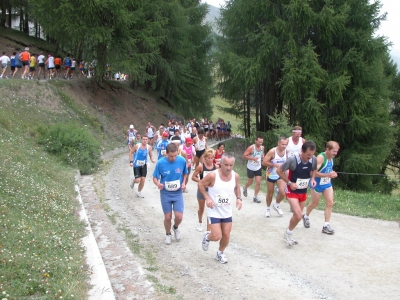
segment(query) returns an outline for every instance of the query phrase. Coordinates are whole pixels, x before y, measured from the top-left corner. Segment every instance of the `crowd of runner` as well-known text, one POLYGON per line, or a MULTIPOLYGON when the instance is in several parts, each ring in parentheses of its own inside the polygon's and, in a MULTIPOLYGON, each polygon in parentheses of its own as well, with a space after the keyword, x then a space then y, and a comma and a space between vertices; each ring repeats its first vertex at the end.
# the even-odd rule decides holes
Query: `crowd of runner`
MULTIPOLYGON (((232 209, 234 205, 239 211, 242 207, 242 195, 239 175, 233 171, 235 157, 225 151, 225 143, 221 140, 233 137, 230 122, 219 119, 214 123, 206 118, 201 120, 191 119, 185 124, 181 121, 170 120, 156 127, 149 121, 142 135, 131 124, 126 134, 126 142, 129 148, 129 164, 133 168, 134 178, 129 185, 133 190, 138 183, 136 197, 144 198, 142 192, 147 174, 148 157, 154 163, 153 149, 157 154, 157 161, 153 174, 153 182, 159 189, 162 208, 164 213, 165 243, 169 245, 172 241, 172 231, 177 242, 181 239, 179 226, 183 219, 184 206, 183 193, 188 193, 187 184, 189 179, 197 183, 198 216, 197 231, 206 229, 201 242, 203 250, 208 251, 210 241, 219 241, 219 249, 215 258, 221 263, 228 262, 223 250, 228 246, 232 224, 232 209), (207 212, 206 227, 202 225, 205 208, 207 212), (209 148, 209 142, 215 139, 216 149, 209 148)), ((266 207, 265 217, 269 218, 271 214, 270 209, 275 191, 275 203, 271 206, 281 217, 284 213, 279 205, 285 196, 291 207, 292 216, 283 236, 286 243, 290 247, 298 243, 293 237, 293 230, 302 219, 306 228, 310 227, 310 213, 318 204, 322 193, 326 201, 325 222, 322 227, 322 233, 334 234, 330 221, 333 204, 333 191, 331 180, 338 176, 333 169, 333 158, 338 154, 339 146, 337 142, 328 141, 325 152, 315 156, 316 146, 313 141, 307 141, 301 137, 302 131, 301 127, 295 126, 290 137, 280 137, 277 142, 277 146, 265 152, 262 137, 256 137, 255 143, 247 148, 243 154, 243 159, 247 160, 247 181, 243 188, 243 196, 248 197, 248 188, 255 182, 253 202, 262 203, 258 196, 260 188, 263 166, 267 168, 266 176, 267 184, 266 207), (312 201, 303 213, 307 197, 307 188, 311 188, 312 201)))
MULTIPOLYGON (((18 78, 31 80, 34 79, 59 79, 57 78, 71 79, 75 77, 82 78, 89 78, 94 76, 96 64, 96 60, 91 61, 77 60, 73 55, 68 54, 63 58, 59 55, 53 55, 53 53, 49 53, 45 54, 41 51, 37 53, 31 52, 28 46, 24 50, 20 50, 10 53, 2 52, 2 56, 0 56, 1 70, 0 79, 18 78)), ((128 74, 124 74, 120 72, 112 72, 111 65, 107 64, 104 76, 107 79, 122 80, 128 80, 128 74)))

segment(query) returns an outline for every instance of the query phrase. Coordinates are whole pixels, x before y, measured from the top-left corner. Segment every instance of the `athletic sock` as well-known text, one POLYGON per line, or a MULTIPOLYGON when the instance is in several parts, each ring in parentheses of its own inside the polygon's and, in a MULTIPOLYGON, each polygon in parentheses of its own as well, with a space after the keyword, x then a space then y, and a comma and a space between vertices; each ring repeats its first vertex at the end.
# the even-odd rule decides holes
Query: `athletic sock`
POLYGON ((324 225, 325 228, 328 224, 329 226, 329 222, 325 222, 324 225))
POLYGON ((286 229, 286 231, 289 235, 290 234, 292 233, 293 232, 288 229, 286 229))

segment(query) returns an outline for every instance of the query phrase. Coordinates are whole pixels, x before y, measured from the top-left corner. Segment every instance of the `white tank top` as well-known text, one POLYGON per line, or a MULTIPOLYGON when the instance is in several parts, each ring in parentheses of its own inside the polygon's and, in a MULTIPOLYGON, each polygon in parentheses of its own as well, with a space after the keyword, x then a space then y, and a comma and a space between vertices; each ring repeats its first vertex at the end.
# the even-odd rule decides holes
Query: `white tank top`
MULTIPOLYGON (((276 164, 281 163, 279 164, 283 164, 287 159, 286 153, 287 154, 286 148, 282 157, 280 156, 279 155, 275 146, 274 151, 274 157, 271 161, 271 163, 276 164)), ((273 180, 275 180, 279 179, 279 175, 277 175, 276 170, 278 168, 272 167, 268 167, 267 170, 267 176, 273 180)))
POLYGON ((206 142, 205 141, 204 136, 202 140, 199 139, 201 138, 198 138, 197 147, 197 151, 201 151, 205 149, 206 142))
POLYGON ((154 133, 152 128, 150 126, 147 130, 147 135, 149 138, 153 138, 154 137, 154 133))
POLYGON ((256 161, 252 160, 248 160, 247 164, 247 168, 252 171, 258 171, 263 166, 261 166, 263 151, 263 146, 260 147, 260 151, 256 151, 256 148, 254 144, 253 146, 253 152, 252 156, 254 157, 258 157, 259 159, 256 161))
POLYGON ((286 149, 288 158, 293 156, 295 152, 296 153, 301 153, 301 149, 303 144, 303 139, 300 137, 298 142, 297 145, 293 143, 292 137, 289 137, 289 140, 288 145, 286 149))
POLYGON ((214 171, 216 175, 214 186, 208 188, 208 193, 209 197, 213 200, 214 204, 214 209, 207 208, 207 213, 208 217, 219 218, 227 218, 232 217, 232 205, 235 205, 236 201, 236 197, 234 191, 236 184, 235 177, 235 173, 233 170, 231 179, 227 182, 221 180, 218 169, 214 171))

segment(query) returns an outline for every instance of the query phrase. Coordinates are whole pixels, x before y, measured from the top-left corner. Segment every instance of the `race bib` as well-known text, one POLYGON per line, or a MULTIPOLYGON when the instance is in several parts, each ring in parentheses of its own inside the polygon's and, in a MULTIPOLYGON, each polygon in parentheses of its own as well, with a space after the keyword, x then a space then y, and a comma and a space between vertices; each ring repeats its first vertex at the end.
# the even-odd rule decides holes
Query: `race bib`
POLYGON ((136 138, 134 136, 130 136, 129 139, 130 142, 134 140, 136 138))
POLYGON ((146 163, 146 161, 144 160, 137 160, 136 163, 138 166, 144 166, 146 163))
POLYGON ((166 150, 161 150, 161 154, 163 157, 166 153, 166 150))
POLYGON ((223 195, 217 194, 214 202, 216 206, 227 206, 231 204, 231 201, 229 195, 223 195))
POLYGON ((218 165, 220 165, 221 161, 220 157, 219 159, 215 159, 215 163, 218 165))
POLYGON ((213 171, 203 171, 203 178, 208 174, 212 172, 213 171))
POLYGON ((257 166, 261 165, 260 164, 260 160, 258 159, 255 161, 251 161, 251 164, 257 166))
POLYGON ((188 159, 188 165, 191 165, 192 161, 192 159, 188 159))
POLYGON ((296 152, 290 152, 288 156, 289 157, 293 157, 295 153, 296 152))
POLYGON ((298 189, 303 189, 307 188, 310 180, 310 178, 306 179, 302 179, 298 178, 296 182, 296 184, 298 187, 298 189))
POLYGON ((320 180, 320 185, 325 185, 330 183, 331 182, 331 178, 327 177, 322 177, 320 180))
POLYGON ((177 191, 180 187, 180 181, 178 180, 174 180, 176 181, 166 181, 165 184, 165 189, 168 191, 177 191))

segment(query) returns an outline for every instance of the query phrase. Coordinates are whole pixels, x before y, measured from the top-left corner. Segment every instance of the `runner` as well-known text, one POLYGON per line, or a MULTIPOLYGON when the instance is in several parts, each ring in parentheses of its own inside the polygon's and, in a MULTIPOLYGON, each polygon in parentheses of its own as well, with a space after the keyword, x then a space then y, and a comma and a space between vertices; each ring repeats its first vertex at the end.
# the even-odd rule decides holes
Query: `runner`
POLYGON ((137 197, 144 198, 141 192, 144 186, 147 173, 147 157, 149 156, 152 162, 155 163, 152 153, 151 148, 148 144, 148 138, 145 134, 142 138, 142 142, 134 146, 131 150, 129 156, 130 162, 130 166, 133 167, 134 177, 135 177, 130 186, 133 190, 135 183, 139 183, 138 190, 136 193, 137 197))
POLYGON ((23 51, 20 55, 20 59, 22 63, 24 69, 23 73, 21 77, 21 79, 27 78, 27 77, 29 73, 30 57, 29 49, 30 48, 26 47, 24 53, 23 51))
POLYGON ((152 125, 150 121, 148 121, 148 125, 146 127, 147 135, 149 139, 149 144, 152 148, 154 144, 154 137, 156 130, 156 128, 152 125))
POLYGON ((202 156, 206 148, 208 148, 207 145, 207 139, 204 135, 204 130, 200 128, 201 129, 198 129, 197 137, 193 138, 194 145, 196 150, 196 155, 194 159, 194 166, 195 168, 200 164, 198 163, 203 162, 203 160, 202 156))
POLYGON ((14 53, 10 56, 10 67, 11 69, 9 77, 12 78, 15 71, 16 65, 16 52, 12 52, 14 53))
POLYGON ((223 155, 225 152, 224 150, 225 146, 224 142, 220 142, 219 144, 218 142, 217 148, 215 152, 214 159, 214 163, 219 169, 220 165, 221 159, 223 155))
POLYGON ((63 63, 65 68, 65 72, 63 76, 66 80, 67 79, 69 78, 69 74, 72 60, 71 62, 71 60, 69 52, 65 58, 64 57, 63 63))
POLYGON ((54 62, 54 58, 52 54, 49 54, 47 59, 45 63, 47 66, 49 73, 49 79, 53 79, 51 78, 55 75, 54 70, 55 66, 54 62))
POLYGON ((239 175, 233 171, 235 159, 231 154, 224 154, 221 160, 221 168, 208 174, 199 182, 198 187, 200 192, 206 200, 208 219, 211 225, 210 226, 211 231, 204 234, 202 242, 202 247, 204 251, 208 250, 210 241, 220 241, 219 246, 219 250, 216 256, 216 260, 223 264, 228 262, 228 261, 224 254, 224 251, 229 244, 230 234, 232 227, 232 207, 233 199, 236 199, 236 206, 239 211, 242 207, 242 200, 240 197, 241 192, 240 191, 239 175))
POLYGON ((70 70, 70 79, 72 79, 75 73, 75 69, 76 69, 77 62, 75 58, 72 58, 70 70))
POLYGON ((58 54, 54 60, 55 70, 56 75, 55 73, 55 75, 58 79, 59 78, 61 73, 61 64, 62 62, 60 54, 59 56, 58 54))
POLYGON ((10 59, 6 54, 6 52, 3 52, 3 54, 0 58, 1 65, 2 71, 1 76, 0 74, 0 78, 3 78, 4 75, 7 79, 9 78, 5 75, 6 73, 7 68, 9 61, 10 63, 10 59))
MULTIPOLYGON (((203 155, 204 161, 203 163, 199 163, 194 172, 191 179, 197 183, 201 180, 208 174, 213 171, 217 169, 217 166, 213 163, 214 155, 214 151, 211 147, 205 150, 203 155)), ((205 199, 202 193, 201 194, 198 188, 197 193, 197 198, 199 207, 198 212, 198 219, 199 223, 195 226, 197 231, 202 231, 202 219, 204 211, 205 205, 205 199)), ((211 230, 210 229, 208 219, 207 222, 207 231, 211 230)), ((206 191, 208 190, 206 187, 206 191)))
POLYGON ((278 193, 276 197, 276 203, 274 203, 273 208, 281 217, 283 214, 279 204, 283 199, 285 195, 285 183, 282 179, 281 181, 279 176, 276 172, 277 168, 283 164, 287 159, 286 148, 289 140, 285 137, 279 137, 277 147, 270 149, 263 159, 262 165, 267 167, 266 177, 267 183, 267 187, 266 204, 267 206, 265 215, 268 219, 270 216, 270 208, 272 201, 274 191, 275 183, 278 188, 278 193))
POLYGON ((262 146, 263 142, 263 138, 261 136, 257 136, 255 140, 255 144, 252 145, 247 148, 243 155, 243 159, 248 160, 247 165, 247 174, 248 180, 243 188, 243 195, 247 198, 247 188, 253 184, 254 176, 256 180, 256 183, 254 191, 253 202, 258 203, 262 202, 258 199, 258 195, 260 188, 262 176, 262 166, 261 164, 263 160, 264 156, 264 146, 262 146))
POLYGON ((168 139, 169 135, 170 134, 166 131, 164 131, 164 133, 162 135, 162 139, 156 143, 155 149, 158 151, 158 160, 159 160, 165 156, 166 156, 166 150, 169 143, 170 143, 168 139))
POLYGON ((285 192, 286 192, 286 197, 292 208, 293 214, 288 227, 285 232, 284 239, 289 247, 298 243, 293 237, 293 233, 292 232, 302 218, 302 212, 307 199, 307 188, 310 183, 311 187, 315 187, 316 183, 315 178, 315 171, 317 167, 316 157, 314 155, 316 148, 314 141, 307 141, 302 145, 302 149, 300 154, 295 153, 295 155, 289 158, 277 169, 277 173, 280 177, 287 185, 285 192), (289 175, 286 176, 285 171, 289 170, 289 175))
MULTIPOLYGON (((194 158, 196 153, 195 148, 194 148, 192 139, 189 137, 188 136, 185 140, 185 144, 182 144, 180 147, 181 150, 185 152, 186 152, 187 164, 188 171, 188 175, 186 178, 185 185, 187 186, 188 181, 191 170, 193 158, 194 158)), ((185 190, 186 194, 188 191, 187 187, 185 190)))
POLYGON ((131 144, 132 141, 135 140, 136 135, 137 131, 134 129, 134 125, 132 123, 127 131, 126 136, 126 143, 127 145, 131 144))
POLYGON ((15 66, 16 68, 13 74, 12 75, 13 79, 18 71, 19 71, 19 72, 22 78, 22 62, 20 56, 22 52, 23 51, 19 50, 18 54, 15 55, 15 66))
POLYGON ((186 188, 185 182, 188 172, 186 165, 186 160, 182 157, 178 155, 178 148, 174 143, 167 145, 166 152, 166 156, 158 161, 153 173, 153 181, 160 191, 160 198, 162 207, 164 214, 164 225, 166 233, 166 237, 165 242, 167 245, 171 244, 171 239, 172 211, 173 209, 175 215, 173 229, 176 241, 180 241, 181 237, 179 227, 183 219, 184 205, 182 190, 186 188))
POLYGON ((38 67, 39 65, 38 75, 38 80, 40 77, 41 72, 43 72, 43 77, 45 80, 45 55, 44 57, 43 52, 40 52, 39 56, 37 57, 38 67))
POLYGON ((36 59, 34 52, 30 57, 30 61, 29 70, 28 78, 29 80, 33 80, 35 75, 36 67, 36 62, 37 64, 36 59))
POLYGON ((334 141, 329 141, 326 145, 326 150, 317 156, 317 170, 315 174, 316 178, 316 184, 315 188, 311 190, 311 197, 312 201, 309 204, 306 209, 306 213, 303 217, 303 222, 305 227, 308 228, 310 227, 310 223, 309 216, 313 209, 317 207, 320 201, 321 193, 324 196, 326 204, 324 213, 325 219, 324 225, 322 229, 322 233, 330 234, 334 234, 335 232, 330 225, 330 219, 334 202, 334 193, 332 184, 330 179, 337 178, 337 173, 333 169, 333 159, 337 154, 340 148, 338 143, 334 141))
POLYGON ((294 126, 292 130, 292 135, 288 140, 288 144, 286 149, 288 157, 292 157, 295 153, 301 153, 302 146, 305 142, 305 139, 301 137, 302 133, 302 127, 298 126, 294 126))

